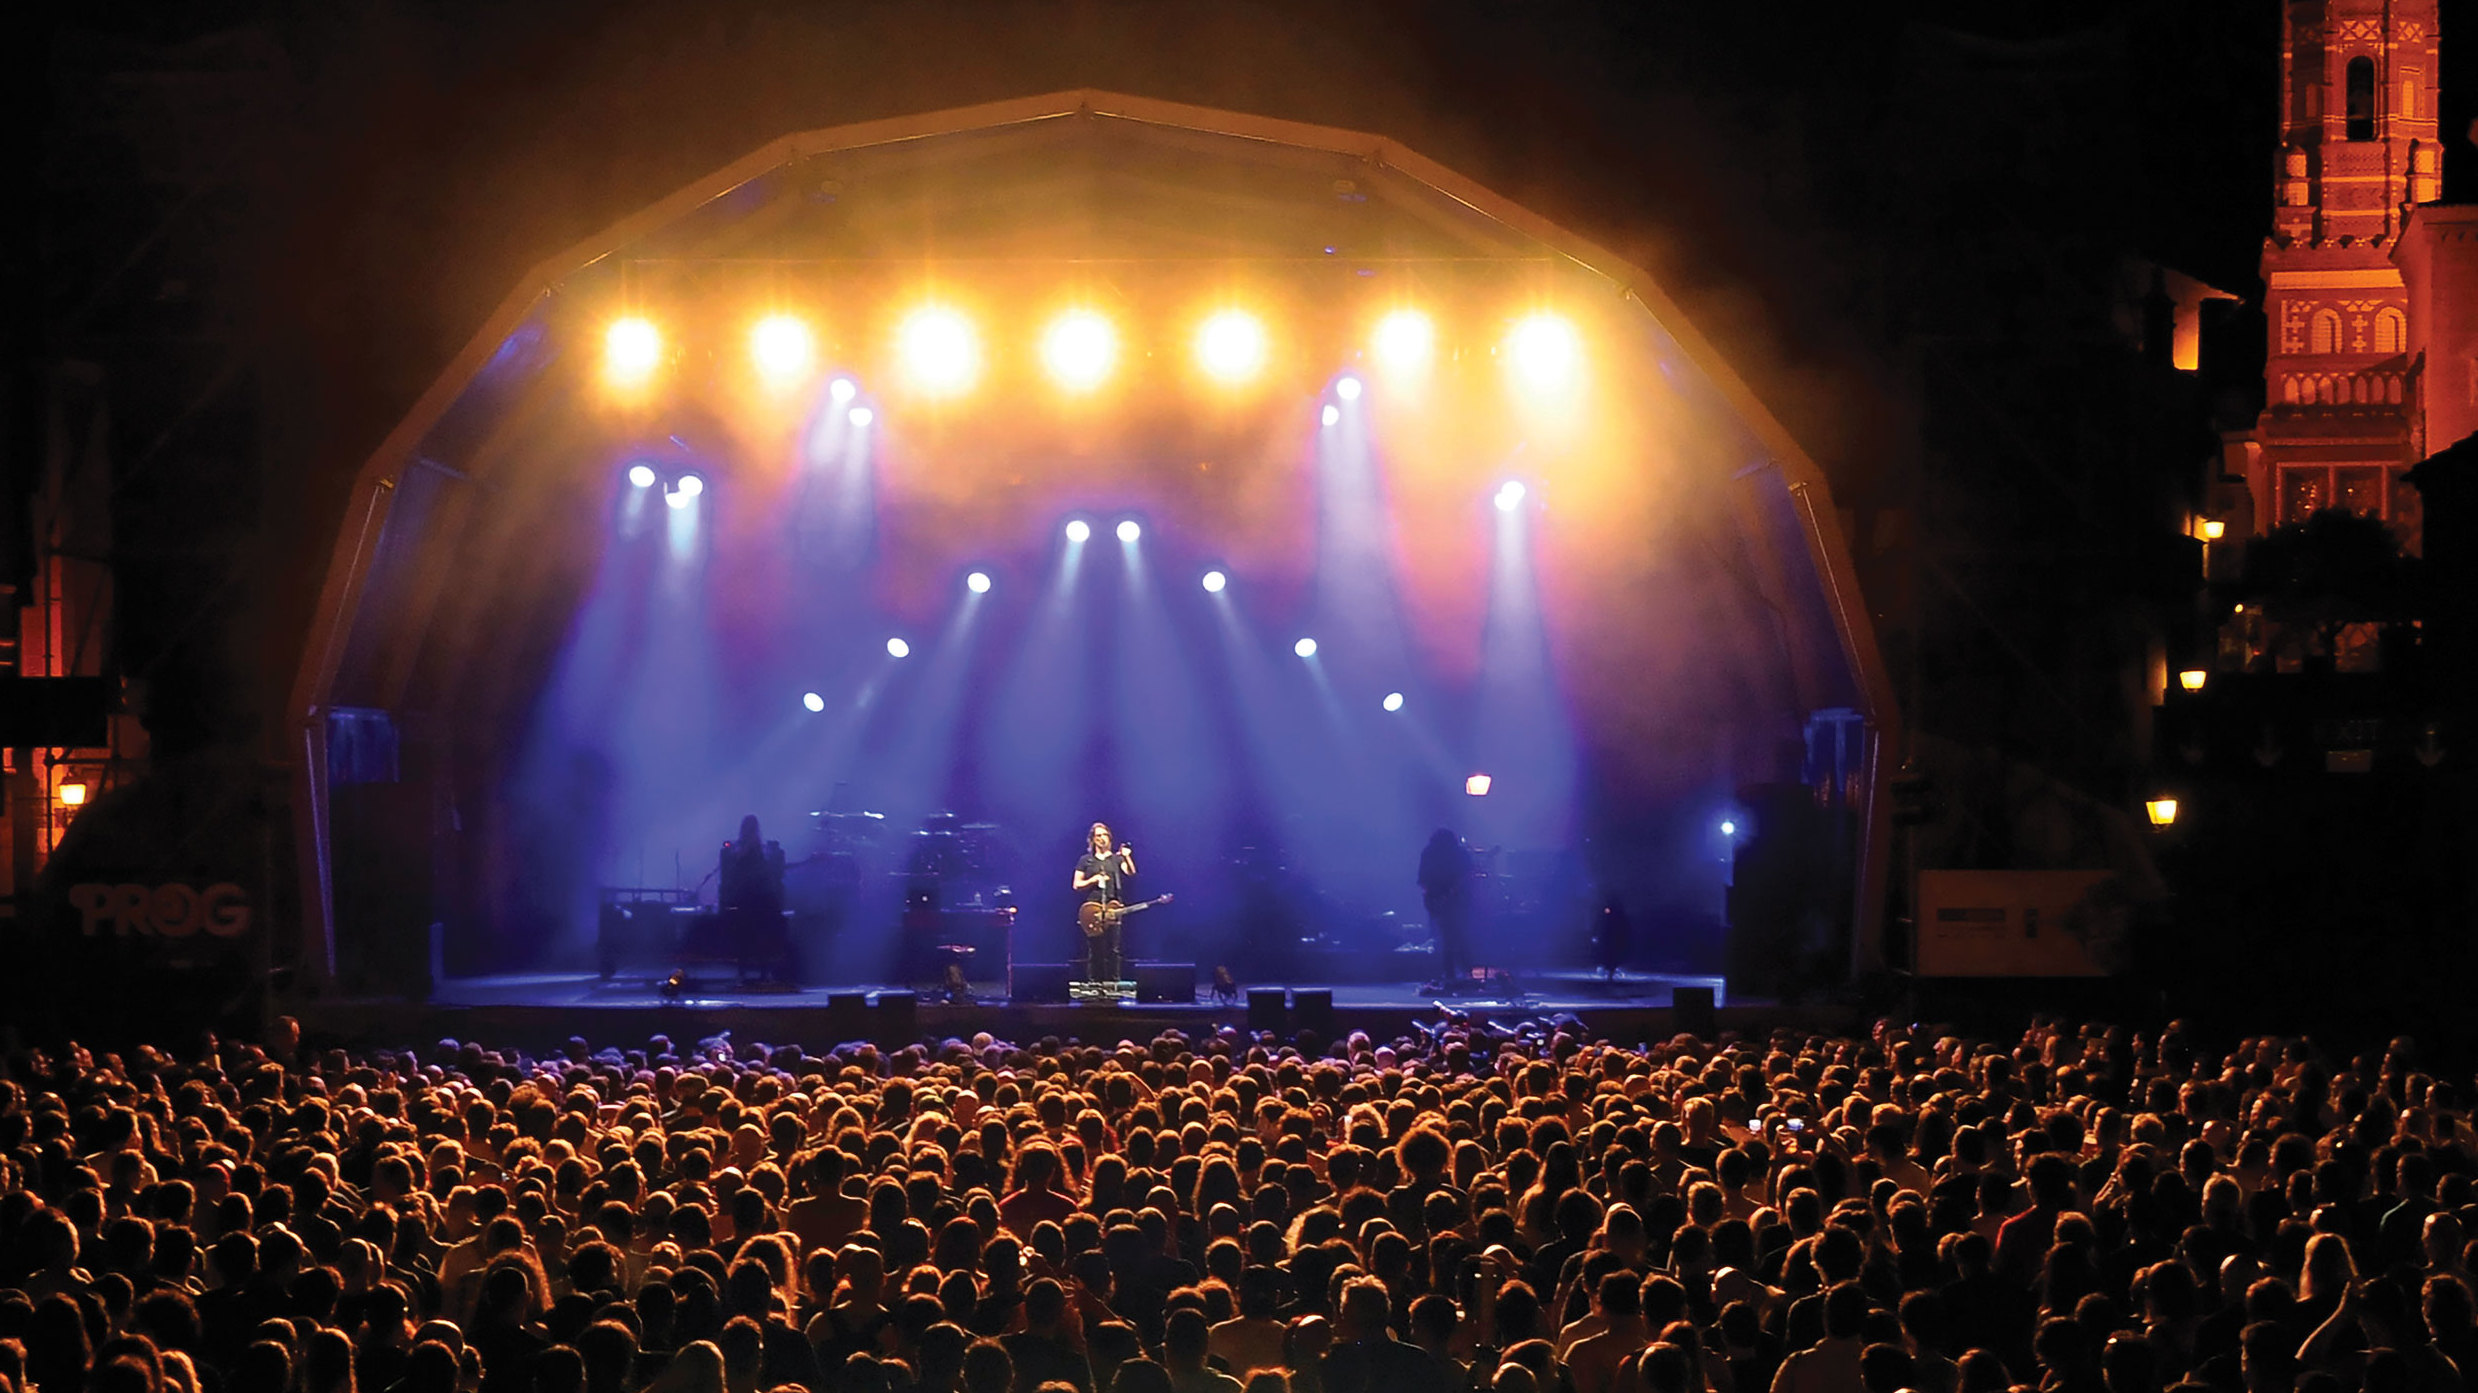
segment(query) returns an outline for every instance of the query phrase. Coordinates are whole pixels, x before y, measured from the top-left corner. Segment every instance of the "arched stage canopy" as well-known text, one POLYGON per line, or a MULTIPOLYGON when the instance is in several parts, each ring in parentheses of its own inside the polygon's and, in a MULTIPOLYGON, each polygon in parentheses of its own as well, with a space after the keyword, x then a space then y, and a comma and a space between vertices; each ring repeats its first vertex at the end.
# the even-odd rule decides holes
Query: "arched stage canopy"
MULTIPOLYGON (((1468 304, 1502 286, 1584 309, 1595 344, 1633 366, 1607 374, 1611 397, 1686 443, 1661 451, 1662 493, 1722 518, 1696 566, 1728 572, 1736 589, 1695 631, 1662 636, 1697 664, 1755 673, 1742 683, 1791 741, 1821 713, 1838 713, 1857 737, 1824 758, 1832 801, 1851 810, 1858 835, 1847 890, 1853 973, 1877 966, 1888 835, 1882 762, 1895 751, 1897 714, 1835 509, 1820 470, 1651 278, 1581 238, 1384 137, 1094 91, 1074 91, 785 136, 542 263, 516 287, 358 472, 290 700, 308 972, 336 973, 339 920, 352 933, 352 907, 339 904, 339 786, 374 778, 365 739, 371 723, 505 731, 543 688, 543 646, 576 607, 577 580, 557 578, 581 470, 607 471, 615 440, 640 438, 711 451, 697 436, 728 437, 711 403, 602 419, 603 445, 577 445, 578 420, 599 409, 590 376, 611 314, 633 308, 678 323, 702 304, 745 303, 751 289, 800 302, 848 285, 857 300, 887 301, 930 279, 966 286, 1073 266, 1135 301, 1181 283, 1244 280, 1308 319, 1372 285, 1468 304), (561 611, 547 625, 521 616, 543 606, 561 611)), ((459 817, 454 796, 417 793, 399 825, 417 830, 459 817)), ((857 330, 826 345, 829 361, 861 363, 857 330)), ((1600 662, 1624 664, 1624 645, 1587 637, 1600 662)))

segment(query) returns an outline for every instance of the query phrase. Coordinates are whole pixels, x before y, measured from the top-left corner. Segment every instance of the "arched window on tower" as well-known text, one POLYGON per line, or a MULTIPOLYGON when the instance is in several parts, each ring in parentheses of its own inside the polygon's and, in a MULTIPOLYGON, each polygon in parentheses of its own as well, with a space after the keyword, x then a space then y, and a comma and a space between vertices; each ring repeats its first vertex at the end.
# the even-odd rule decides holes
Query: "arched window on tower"
POLYGON ((2340 352, 2340 339, 2341 323, 2339 315, 2334 310, 2324 309, 2316 312, 2310 321, 2309 352, 2318 355, 2340 352))
POLYGON ((2375 108, 2376 94, 2374 65, 2370 57, 2360 56, 2350 60, 2345 71, 2345 101, 2346 139, 2353 142, 2375 140, 2375 108))
POLYGON ((2376 353, 2388 355, 2397 354, 2406 351, 2405 317, 2399 309, 2385 308, 2377 313, 2374 324, 2373 347, 2376 353))

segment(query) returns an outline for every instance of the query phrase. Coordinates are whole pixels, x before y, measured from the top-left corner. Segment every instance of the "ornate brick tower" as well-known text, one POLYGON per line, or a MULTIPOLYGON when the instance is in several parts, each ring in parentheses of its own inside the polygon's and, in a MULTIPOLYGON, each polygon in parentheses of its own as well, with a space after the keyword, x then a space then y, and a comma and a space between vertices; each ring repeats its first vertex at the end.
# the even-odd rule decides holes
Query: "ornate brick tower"
POLYGON ((2261 257, 2269 331, 2266 408, 2242 449, 2257 531, 2336 506, 2384 517, 2413 549, 2418 543, 2417 494, 2396 478, 2413 457, 2407 393, 2410 297, 2391 254, 2411 207, 2440 197, 2437 0, 2289 0, 2285 12, 2281 79, 2282 145, 2278 158, 2273 229, 2261 257))

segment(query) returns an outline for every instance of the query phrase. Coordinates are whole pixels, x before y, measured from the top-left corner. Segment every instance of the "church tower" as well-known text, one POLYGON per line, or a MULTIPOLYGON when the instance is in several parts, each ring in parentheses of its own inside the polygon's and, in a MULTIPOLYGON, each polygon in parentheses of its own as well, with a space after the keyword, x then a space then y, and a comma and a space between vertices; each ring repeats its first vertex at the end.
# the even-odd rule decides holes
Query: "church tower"
POLYGON ((2281 128, 2273 225, 2261 258, 2269 336, 2265 409, 2243 450, 2256 530, 2267 530, 2335 505, 2386 518, 2413 548, 2418 544, 2417 495, 2396 477, 2413 456, 2408 406, 2409 296, 2392 254, 2411 207, 2440 197, 2437 0, 2287 0, 2283 17, 2281 128))

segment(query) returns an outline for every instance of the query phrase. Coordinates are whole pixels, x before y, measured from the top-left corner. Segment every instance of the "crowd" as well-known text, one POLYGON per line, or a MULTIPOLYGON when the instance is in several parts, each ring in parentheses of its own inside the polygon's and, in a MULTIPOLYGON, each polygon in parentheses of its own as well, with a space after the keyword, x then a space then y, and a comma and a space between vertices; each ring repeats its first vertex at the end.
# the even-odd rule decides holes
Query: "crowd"
POLYGON ((2181 1036, 2042 1025, 1995 1043, 1882 1025, 1868 1038, 1772 1037, 1617 1046, 1575 1026, 1518 1037, 1468 1029, 1304 1049, 1234 1031, 1110 1046, 973 1040, 819 1053, 717 1042, 528 1056, 467 1043, 363 1054, 311 1050, 282 1022, 263 1046, 210 1041, 196 1053, 25 1051, 0 1059, 0 1393, 1036 1393, 1426 1393, 1897 1393, 2454 1393, 2478 1387, 2467 1095, 2420 1070, 2410 1046, 2339 1060, 2302 1041, 2249 1040, 2222 1055, 2181 1036))

